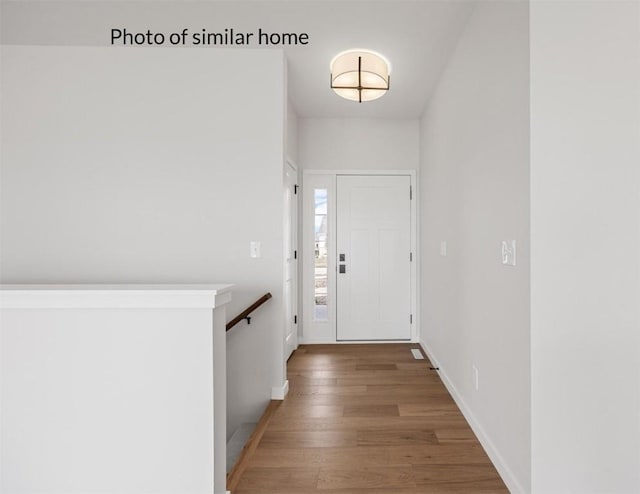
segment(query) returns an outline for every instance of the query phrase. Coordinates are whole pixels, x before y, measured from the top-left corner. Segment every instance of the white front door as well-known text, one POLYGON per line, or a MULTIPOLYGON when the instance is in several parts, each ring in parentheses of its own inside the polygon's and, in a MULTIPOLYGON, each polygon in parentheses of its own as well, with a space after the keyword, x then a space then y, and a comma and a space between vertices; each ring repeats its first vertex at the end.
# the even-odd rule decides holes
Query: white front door
POLYGON ((336 227, 337 301, 337 340, 409 340, 411 336, 411 229, 410 176, 337 176, 337 223, 336 227))
POLYGON ((287 162, 284 172, 284 251, 285 255, 284 264, 285 275, 284 280, 285 326, 284 356, 286 361, 298 345, 297 300, 297 171, 287 162))

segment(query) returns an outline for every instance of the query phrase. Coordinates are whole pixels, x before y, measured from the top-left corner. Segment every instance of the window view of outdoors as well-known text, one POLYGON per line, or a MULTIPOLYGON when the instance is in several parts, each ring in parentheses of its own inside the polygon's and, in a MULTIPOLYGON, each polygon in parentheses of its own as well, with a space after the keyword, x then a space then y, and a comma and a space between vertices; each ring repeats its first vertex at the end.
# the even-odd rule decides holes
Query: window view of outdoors
POLYGON ((314 301, 314 320, 319 321, 323 321, 328 320, 327 289, 328 260, 327 255, 327 234, 328 230, 327 225, 327 189, 314 189, 315 219, 315 248, 314 271, 315 286, 314 301))

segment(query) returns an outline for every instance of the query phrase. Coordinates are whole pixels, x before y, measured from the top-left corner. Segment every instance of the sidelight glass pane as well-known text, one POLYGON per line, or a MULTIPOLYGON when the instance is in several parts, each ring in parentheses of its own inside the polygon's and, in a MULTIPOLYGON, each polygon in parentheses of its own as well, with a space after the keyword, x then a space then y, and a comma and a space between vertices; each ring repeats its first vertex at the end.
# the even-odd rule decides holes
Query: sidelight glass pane
POLYGON ((314 321, 328 321, 327 291, 328 275, 328 226, 327 203, 327 189, 314 189, 314 199, 315 221, 314 237, 315 243, 314 268, 314 321))

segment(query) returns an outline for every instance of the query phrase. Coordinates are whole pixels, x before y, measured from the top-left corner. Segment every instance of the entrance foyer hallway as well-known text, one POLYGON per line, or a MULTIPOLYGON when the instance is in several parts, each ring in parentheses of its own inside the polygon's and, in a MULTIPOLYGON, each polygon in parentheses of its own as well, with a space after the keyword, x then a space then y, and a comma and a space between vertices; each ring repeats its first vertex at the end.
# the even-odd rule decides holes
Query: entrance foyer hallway
POLYGON ((250 456, 236 488, 231 489, 232 494, 259 493, 263 494, 290 493, 302 494, 324 492, 336 494, 377 493, 411 494, 426 493, 506 493, 507 489, 461 413, 428 360, 415 360, 409 350, 420 347, 415 344, 356 344, 350 345, 304 345, 294 352, 288 364, 289 394, 275 411, 254 453, 250 456))

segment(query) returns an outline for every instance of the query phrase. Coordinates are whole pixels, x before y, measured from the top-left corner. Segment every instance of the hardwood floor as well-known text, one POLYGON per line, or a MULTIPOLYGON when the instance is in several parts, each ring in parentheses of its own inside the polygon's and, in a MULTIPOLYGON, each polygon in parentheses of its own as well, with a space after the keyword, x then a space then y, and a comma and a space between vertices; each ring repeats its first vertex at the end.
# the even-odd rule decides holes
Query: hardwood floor
POLYGON ((415 360, 409 350, 420 346, 412 344, 378 344, 374 345, 320 345, 300 346, 288 362, 289 395, 273 413, 259 443, 248 460, 232 494, 301 494, 322 493, 342 494, 493 493, 504 493, 508 491, 460 412, 428 360, 415 360))

